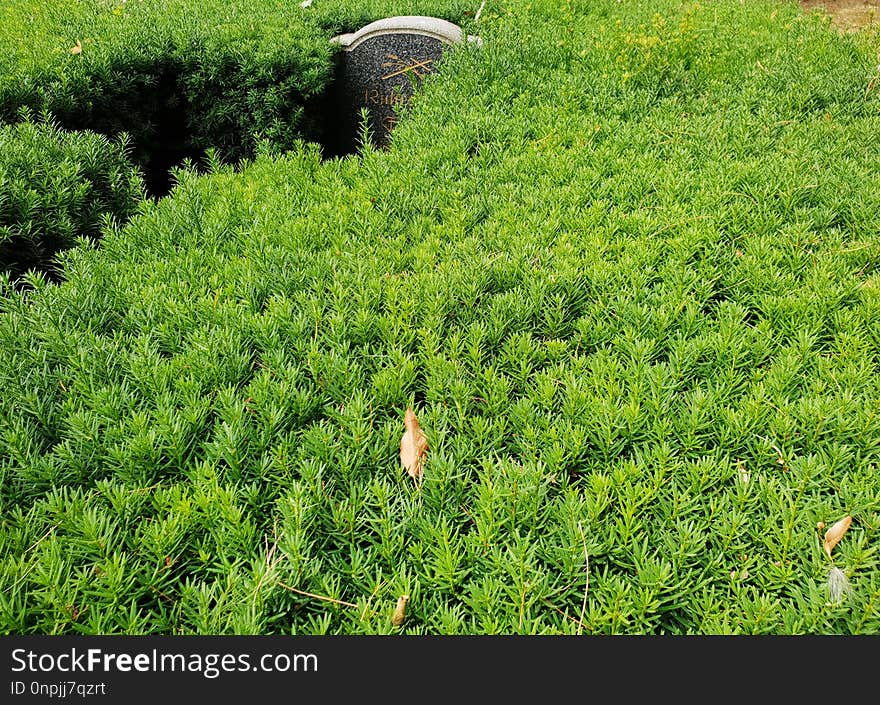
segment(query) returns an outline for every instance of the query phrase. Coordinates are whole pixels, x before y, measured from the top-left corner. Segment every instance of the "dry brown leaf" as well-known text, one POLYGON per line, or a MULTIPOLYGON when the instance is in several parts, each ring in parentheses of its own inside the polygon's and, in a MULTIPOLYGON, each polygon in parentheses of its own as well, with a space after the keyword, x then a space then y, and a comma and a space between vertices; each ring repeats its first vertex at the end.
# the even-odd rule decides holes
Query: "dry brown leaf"
POLYGON ((825 532, 824 539, 824 550, 830 559, 834 547, 838 544, 850 527, 852 518, 851 516, 846 516, 836 522, 825 532))
POLYGON ((406 606, 410 598, 409 595, 401 595, 398 599, 392 618, 392 625, 397 627, 402 625, 405 619, 406 606))
POLYGON ((746 468, 745 462, 740 459, 736 459, 736 465, 737 475, 739 480, 741 484, 746 485, 750 482, 750 474, 746 468))
POLYGON ((71 54, 80 54, 82 51, 82 44, 80 40, 77 40, 76 45, 69 50, 71 54))
POLYGON ((400 446, 400 457, 401 463, 411 477, 418 482, 422 480, 424 462, 428 447, 427 437, 422 430, 412 408, 407 408, 404 421, 406 429, 401 439, 400 446))

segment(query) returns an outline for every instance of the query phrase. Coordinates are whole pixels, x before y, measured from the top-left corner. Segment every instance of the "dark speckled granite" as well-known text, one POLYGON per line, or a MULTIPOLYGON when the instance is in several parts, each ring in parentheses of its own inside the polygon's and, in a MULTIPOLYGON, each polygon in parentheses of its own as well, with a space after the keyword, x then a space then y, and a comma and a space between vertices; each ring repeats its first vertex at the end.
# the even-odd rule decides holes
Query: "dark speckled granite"
POLYGON ((397 17, 371 24, 356 33, 336 38, 345 48, 337 54, 336 105, 335 110, 339 128, 336 141, 330 151, 341 154, 354 152, 359 146, 361 111, 365 107, 369 115, 369 128, 373 144, 378 147, 387 147, 389 134, 420 83, 430 74, 446 49, 462 39, 460 27, 435 18, 417 17, 397 17), (429 36, 425 29, 438 28, 435 36, 429 36))
POLYGON ((411 99, 414 90, 426 75, 434 71, 434 63, 440 59, 445 45, 439 40, 420 35, 398 33, 369 38, 353 50, 346 53, 346 93, 351 105, 355 127, 359 121, 361 107, 369 110, 369 126, 376 146, 385 146, 389 134, 401 111, 411 99))

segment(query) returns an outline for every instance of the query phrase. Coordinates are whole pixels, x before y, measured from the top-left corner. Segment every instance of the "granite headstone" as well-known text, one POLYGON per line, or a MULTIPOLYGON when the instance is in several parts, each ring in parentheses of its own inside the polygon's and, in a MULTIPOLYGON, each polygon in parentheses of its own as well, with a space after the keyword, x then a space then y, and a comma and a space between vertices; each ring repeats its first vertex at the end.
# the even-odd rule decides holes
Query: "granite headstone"
POLYGON ((458 25, 438 18, 423 16, 396 16, 372 22, 354 33, 339 35, 330 41, 343 47, 337 55, 337 108, 340 120, 336 153, 351 153, 357 148, 361 129, 361 110, 367 108, 368 126, 373 144, 378 147, 386 147, 389 134, 399 117, 400 111, 412 99, 413 91, 427 74, 431 73, 447 48, 464 41, 480 43, 479 37, 465 36, 458 25))

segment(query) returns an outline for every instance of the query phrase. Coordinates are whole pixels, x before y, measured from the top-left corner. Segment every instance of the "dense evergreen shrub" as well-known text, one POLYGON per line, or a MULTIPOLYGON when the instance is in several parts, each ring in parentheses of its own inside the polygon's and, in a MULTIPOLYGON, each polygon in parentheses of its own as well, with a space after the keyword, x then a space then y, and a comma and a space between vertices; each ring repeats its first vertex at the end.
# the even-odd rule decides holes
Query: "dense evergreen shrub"
POLYGON ((144 169, 151 191, 165 193, 168 168, 187 158, 196 158, 212 147, 221 159, 233 161, 252 154, 258 141, 268 139, 285 149, 311 129, 304 119, 305 106, 319 95, 330 75, 331 50, 326 37, 307 25, 297 4, 202 1, 197 3, 144 1, 124 3, 82 2, 66 7, 13 0, 0 35, 6 33, 14 49, 0 60, 0 117, 11 122, 21 105, 52 114, 61 126, 70 129, 88 129, 108 135, 129 134, 133 159, 144 169))
POLYGON ((342 33, 353 32, 375 20, 398 15, 422 15, 436 17, 467 27, 474 17, 481 4, 466 0, 364 0, 360 2, 349 2, 345 0, 326 0, 322 2, 313 2, 305 15, 308 22, 318 27, 330 36, 342 33))
POLYGON ((105 137, 88 131, 76 132, 62 130, 50 122, 37 123, 27 119, 15 125, 0 126, 0 269, 16 277, 31 268, 51 269, 54 256, 59 250, 72 246, 81 238, 97 239, 103 222, 108 218, 124 222, 135 212, 144 196, 144 183, 129 160, 127 143, 123 140, 111 141, 105 137))
POLYGON ((17 633, 504 633, 531 634, 880 633, 880 413, 880 140, 876 39, 842 36, 794 4, 716 0, 711 3, 511 0, 487 3, 476 29, 485 44, 450 53, 400 121, 388 149, 324 162, 315 144, 259 153, 238 172, 218 163, 209 175, 184 168, 170 197, 145 204, 126 226, 106 227, 101 248, 74 247, 63 255, 66 282, 56 287, 34 274, 27 291, 0 296, 0 630, 17 633), (423 484, 417 488, 399 466, 398 448, 406 406, 413 405, 430 443, 423 484), (852 528, 829 557, 818 526, 852 515, 852 528), (851 589, 834 595, 827 588, 831 568, 841 570, 851 589), (402 594, 411 596, 401 629, 389 619, 402 594))

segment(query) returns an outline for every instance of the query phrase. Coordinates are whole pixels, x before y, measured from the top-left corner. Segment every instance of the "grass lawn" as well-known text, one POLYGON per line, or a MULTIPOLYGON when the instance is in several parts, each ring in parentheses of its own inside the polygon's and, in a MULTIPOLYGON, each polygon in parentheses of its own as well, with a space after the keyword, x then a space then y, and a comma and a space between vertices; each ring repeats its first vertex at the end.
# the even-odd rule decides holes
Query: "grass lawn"
MULTIPOLYGON (((479 2, 315 0, 305 9, 296 2, 83 0, 53 11, 32 0, 8 0, 0 9, 0 118, 11 136, 25 109, 52 119, 53 129, 125 134, 132 163, 144 167, 156 145, 156 118, 175 100, 189 111, 179 153, 206 153, 205 163, 178 168, 170 194, 104 212, 99 242, 82 237, 58 255, 59 284, 38 271, 0 280, 0 634, 880 634, 880 89, 876 31, 839 32, 828 17, 787 1, 488 0, 476 20, 479 2), (394 14, 429 14, 450 19, 484 41, 449 52, 401 119, 388 149, 323 160, 309 110, 330 79, 330 36, 394 14), (420 484, 401 467, 399 447, 409 406, 429 441, 420 484), (826 552, 825 531, 848 516, 849 528, 826 552), (409 596, 403 621, 393 615, 402 595, 409 596)), ((43 168, 26 188, 55 194, 64 188, 43 168)), ((81 201, 66 197, 32 201, 79 210, 81 201)), ((0 227, 8 192, 0 154, 0 227)), ((94 142, 83 137, 70 160, 94 142)))

